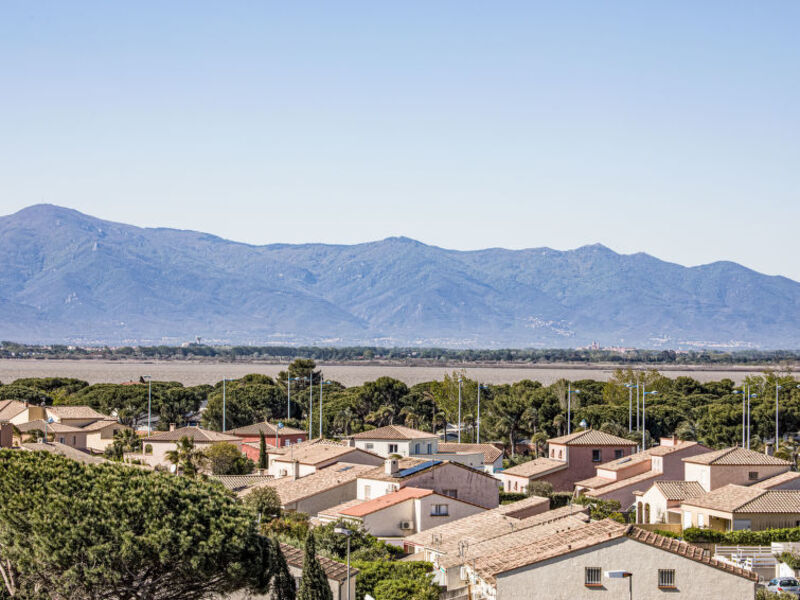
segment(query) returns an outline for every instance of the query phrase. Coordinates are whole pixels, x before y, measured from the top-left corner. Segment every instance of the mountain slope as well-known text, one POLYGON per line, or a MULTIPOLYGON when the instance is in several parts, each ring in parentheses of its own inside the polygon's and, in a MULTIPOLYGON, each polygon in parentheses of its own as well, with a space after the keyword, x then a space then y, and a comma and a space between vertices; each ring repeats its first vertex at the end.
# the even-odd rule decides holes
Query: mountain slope
POLYGON ((251 246, 196 232, 167 229, 145 229, 96 219, 73 210, 39 204, 0 219, 0 338, 34 342, 160 343, 194 338, 239 343, 361 343, 469 346, 577 346, 591 342, 646 347, 682 347, 694 345, 752 345, 762 347, 800 347, 800 284, 785 278, 766 276, 727 261, 688 269, 644 254, 620 255, 598 244, 564 252, 543 248, 515 251, 494 249, 466 252, 447 250, 400 237, 350 246, 316 244, 251 246))

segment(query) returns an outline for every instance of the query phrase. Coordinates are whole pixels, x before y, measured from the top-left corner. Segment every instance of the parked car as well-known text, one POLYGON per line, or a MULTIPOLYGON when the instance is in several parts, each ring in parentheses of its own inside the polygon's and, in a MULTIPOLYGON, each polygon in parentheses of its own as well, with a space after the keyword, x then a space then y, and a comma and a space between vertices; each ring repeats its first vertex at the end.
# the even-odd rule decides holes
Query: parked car
POLYGON ((800 597, 800 581, 792 577, 779 577, 769 581, 766 588, 771 592, 782 592, 794 594, 800 597))

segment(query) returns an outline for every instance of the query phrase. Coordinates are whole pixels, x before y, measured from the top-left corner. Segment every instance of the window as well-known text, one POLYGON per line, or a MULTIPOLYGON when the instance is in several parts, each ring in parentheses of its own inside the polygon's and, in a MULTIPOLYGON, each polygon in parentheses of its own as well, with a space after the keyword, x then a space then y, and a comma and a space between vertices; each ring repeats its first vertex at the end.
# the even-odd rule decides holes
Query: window
POLYGON ((658 587, 663 588, 675 588, 675 570, 671 569, 658 569, 658 587))
POLYGON ((389 444, 388 446, 388 450, 390 454, 394 454, 398 453, 398 444, 389 444))
POLYGON ((429 443, 427 445, 427 454, 432 454, 432 445, 433 444, 429 443))
POLYGON ((431 506, 431 516, 449 516, 448 504, 435 504, 431 506))
POLYGON ((419 454, 420 452, 420 445, 421 444, 417 443, 415 445, 415 454, 419 454))
POLYGON ((614 452, 614 456, 616 460, 617 459, 623 458, 624 454, 624 450, 620 449, 616 449, 614 452))
POLYGON ((600 586, 602 583, 602 575, 601 568, 597 567, 585 567, 585 586, 600 586))
POLYGON ((689 511, 685 511, 683 514, 683 527, 684 529, 693 527, 692 526, 692 513, 689 511))
POLYGON ((456 489, 446 489, 444 490, 443 491, 443 495, 456 499, 458 498, 458 494, 456 489))
POLYGON ((374 444, 372 443, 366 443, 365 448, 368 450, 372 450, 374 446, 374 444))
POLYGON ((602 457, 602 454, 600 449, 593 449, 592 452, 592 461, 595 462, 600 462, 602 457))
POLYGON ((292 443, 290 439, 286 439, 284 443, 285 446, 290 446, 291 444, 292 443))
POLYGON ((365 485, 364 490, 364 498, 368 501, 371 497, 371 486, 369 485, 365 485))
POLYGON ((757 480, 759 477, 759 473, 754 471, 752 471, 748 473, 748 479, 752 481, 755 480, 757 480))
POLYGON ((65 438, 61 437, 60 439, 59 437, 59 440, 61 444, 65 444, 65 438))

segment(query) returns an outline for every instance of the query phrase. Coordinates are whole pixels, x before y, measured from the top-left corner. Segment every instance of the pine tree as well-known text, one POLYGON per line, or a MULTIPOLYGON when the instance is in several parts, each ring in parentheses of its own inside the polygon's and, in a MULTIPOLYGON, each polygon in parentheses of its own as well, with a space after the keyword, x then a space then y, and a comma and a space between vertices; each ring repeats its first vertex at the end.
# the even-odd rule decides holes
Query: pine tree
POLYGON ((267 469, 267 462, 266 443, 264 433, 260 431, 259 448, 259 454, 258 469, 267 469))
POLYGON ((311 531, 306 538, 305 551, 302 576, 300 583, 300 587, 297 596, 297 600, 333 600, 333 595, 325 573, 316 556, 315 541, 311 531))
POLYGON ((296 596, 296 586, 294 578, 289 571, 285 558, 280 548, 280 544, 276 540, 275 545, 273 570, 272 595, 272 600, 295 600, 296 596))

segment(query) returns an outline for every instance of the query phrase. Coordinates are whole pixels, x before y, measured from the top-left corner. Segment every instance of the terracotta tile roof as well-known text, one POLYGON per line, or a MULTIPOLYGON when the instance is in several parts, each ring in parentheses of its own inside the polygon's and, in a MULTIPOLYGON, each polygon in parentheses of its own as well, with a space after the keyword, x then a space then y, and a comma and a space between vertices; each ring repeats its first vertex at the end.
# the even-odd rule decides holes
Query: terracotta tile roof
POLYGON ((534 496, 444 524, 409 536, 404 539, 406 544, 428 548, 443 556, 457 556, 460 542, 465 541, 469 547, 477 547, 480 543, 530 528, 563 521, 567 519, 577 519, 588 521, 588 509, 582 506, 572 505, 519 518, 513 515, 527 515, 526 510, 537 509, 545 499, 534 496))
POLYGON ((541 457, 520 464, 505 470, 501 473, 505 474, 523 477, 537 477, 567 468, 569 463, 548 458, 541 457))
POLYGON ((339 514, 352 517, 363 517, 367 515, 407 501, 424 497, 434 494, 432 490, 410 487, 404 487, 397 491, 389 493, 379 497, 341 510, 339 514))
POLYGON ((336 519, 341 518, 341 511, 354 507, 369 501, 360 499, 352 499, 319 512, 319 516, 325 516, 336 519))
POLYGON ((598 497, 635 485, 646 483, 662 475, 662 471, 650 470, 631 477, 622 479, 618 481, 614 481, 605 486, 593 488, 586 491, 586 496, 598 497))
POLYGON ((24 403, 16 400, 0 400, 0 421, 7 421, 23 412, 27 408, 24 403))
POLYGON ((439 452, 475 452, 482 451, 484 455, 484 464, 489 465, 493 464, 497 459, 503 455, 503 451, 492 444, 449 443, 439 442, 438 446, 439 452))
POLYGON ((128 429, 130 428, 120 423, 115 419, 102 419, 89 424, 81 428, 82 431, 87 432, 93 432, 102 430, 110 426, 116 426, 122 429, 128 429))
POLYGON ((311 465, 317 465, 328 461, 340 459, 347 462, 347 455, 354 454, 367 454, 375 457, 376 461, 375 464, 382 463, 383 459, 377 455, 364 450, 348 446, 320 444, 305 446, 298 444, 293 447, 289 446, 289 451, 272 459, 283 462, 297 461, 302 464, 311 465))
POLYGON ((249 475, 209 475, 210 479, 219 481, 226 489, 237 492, 262 482, 274 479, 271 475, 261 475, 251 474, 249 475))
POLYGON ((97 456, 88 453, 57 442, 50 442, 46 443, 22 443, 21 448, 26 451, 42 451, 63 456, 70 459, 86 464, 98 464, 107 462, 104 458, 97 456))
POLYGON ((351 436, 351 439, 368 439, 391 440, 408 440, 438 438, 436 434, 430 432, 426 432, 398 425, 390 425, 383 427, 358 433, 351 436))
POLYGON ((240 492, 239 495, 245 496, 250 490, 266 486, 272 487, 277 491, 283 506, 291 504, 330 489, 353 482, 360 476, 374 468, 372 466, 347 463, 337 463, 331 466, 321 469, 314 473, 297 479, 285 477, 265 481, 254 485, 240 492))
POLYGON ((737 465, 742 466, 759 465, 790 466, 791 462, 751 450, 739 447, 731 447, 694 456, 683 459, 684 462, 699 464, 714 465, 737 465))
POLYGON ((108 415, 103 414, 88 406, 55 405, 46 407, 47 412, 52 414, 61 419, 96 419, 101 420, 112 418, 108 415))
POLYGON ((780 485, 794 481, 800 478, 800 472, 792 471, 788 471, 783 473, 756 483, 750 487, 764 489, 770 489, 780 485))
POLYGON ((593 429, 588 429, 563 436, 549 439, 548 443, 578 446, 601 446, 605 445, 616 446, 637 446, 636 442, 593 429))
POLYGON ((288 453, 297 451, 297 449, 320 445, 334 446, 339 447, 350 447, 348 443, 322 438, 316 438, 311 440, 307 440, 299 443, 288 446, 283 446, 279 448, 268 446, 266 451, 270 455, 283 455, 288 453))
POLYGON ((44 420, 38 419, 21 424, 17 426, 21 433, 25 433, 30 431, 39 430, 44 432, 45 428, 47 429, 48 433, 78 433, 83 432, 83 429, 69 425, 63 424, 58 422, 46 423, 44 420))
MULTIPOLYGON (((347 580, 347 565, 343 563, 318 555, 317 559, 325 572, 327 578, 340 582, 347 580)), ((284 543, 280 543, 280 547, 288 565, 299 569, 303 568, 305 554, 304 550, 284 543)), ((359 570, 351 566, 350 571, 351 578, 353 578, 358 574, 359 570)))
POLYGON ((653 483, 667 500, 685 500, 688 498, 704 495, 706 491, 700 483, 695 481, 677 481, 661 480, 653 483))
POLYGON ((657 456, 661 457, 688 449, 700 445, 696 442, 692 441, 681 441, 672 446, 655 446, 629 456, 617 459, 598 465, 597 469, 615 471, 627 468, 632 465, 651 460, 652 456, 657 456))
POLYGON ((187 437, 197 442, 215 443, 216 442, 239 442, 241 438, 223 433, 214 431, 193 426, 188 426, 169 431, 158 432, 148 437, 144 438, 143 442, 174 442, 179 441, 182 437, 187 437))
POLYGON ((581 487, 587 489, 596 489, 615 482, 618 480, 597 476, 576 482, 575 485, 577 487, 581 487))
POLYGON ((751 571, 721 563, 711 558, 710 553, 701 548, 628 525, 621 524, 609 519, 589 523, 571 530, 561 532, 546 538, 541 538, 530 543, 479 558, 475 562, 475 568, 485 580, 495 583, 496 575, 626 537, 632 540, 661 549, 753 581, 758 581, 758 575, 751 571))
POLYGON ((375 467, 371 467, 371 471, 363 475, 363 478, 368 479, 384 481, 402 482, 408 478, 433 469, 441 468, 447 465, 466 470, 471 473, 476 475, 489 478, 496 481, 495 478, 481 470, 477 470, 454 461, 422 458, 407 457, 398 459, 398 471, 402 471, 416 467, 425 467, 402 476, 399 472, 392 475, 385 474, 385 466, 375 467))
POLYGON ((230 430, 226 432, 232 435, 243 436, 258 436, 261 432, 267 437, 275 437, 277 431, 279 431, 281 436, 288 435, 299 435, 306 434, 306 431, 295 428, 285 426, 280 429, 277 428, 277 425, 267 422, 260 422, 230 430))
POLYGON ((713 509, 727 512, 746 513, 800 514, 800 490, 773 490, 730 484, 696 497, 685 500, 683 504, 689 506, 713 509))

